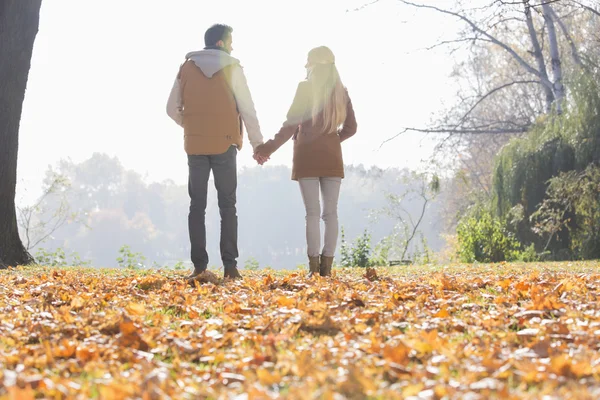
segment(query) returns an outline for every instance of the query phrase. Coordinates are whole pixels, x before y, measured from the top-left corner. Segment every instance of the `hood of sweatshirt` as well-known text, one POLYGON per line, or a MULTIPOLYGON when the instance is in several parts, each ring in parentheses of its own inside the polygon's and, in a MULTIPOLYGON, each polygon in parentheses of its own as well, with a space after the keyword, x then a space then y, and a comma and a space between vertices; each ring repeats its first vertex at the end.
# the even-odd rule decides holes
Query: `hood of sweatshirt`
POLYGON ((239 60, 233 57, 223 50, 213 49, 205 49, 203 50, 191 52, 186 55, 186 59, 191 59, 206 77, 210 78, 225 67, 236 64, 240 64, 239 60))

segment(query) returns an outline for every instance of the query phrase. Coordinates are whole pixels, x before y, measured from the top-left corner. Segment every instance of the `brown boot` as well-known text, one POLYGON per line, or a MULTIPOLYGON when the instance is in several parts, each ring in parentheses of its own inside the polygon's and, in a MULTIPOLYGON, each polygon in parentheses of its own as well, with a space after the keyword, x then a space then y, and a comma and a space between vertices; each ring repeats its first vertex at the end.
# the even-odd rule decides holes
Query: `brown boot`
POLYGON ((188 279, 187 280, 193 279, 207 270, 207 267, 205 266, 203 267, 195 267, 193 272, 184 279, 188 279))
POLYGON ((331 275, 331 271, 334 259, 334 257, 330 257, 321 255, 320 270, 320 275, 324 277, 330 276, 331 275))
POLYGON ((309 272, 308 277, 311 277, 319 275, 320 271, 320 258, 319 256, 311 257, 309 255, 309 272))

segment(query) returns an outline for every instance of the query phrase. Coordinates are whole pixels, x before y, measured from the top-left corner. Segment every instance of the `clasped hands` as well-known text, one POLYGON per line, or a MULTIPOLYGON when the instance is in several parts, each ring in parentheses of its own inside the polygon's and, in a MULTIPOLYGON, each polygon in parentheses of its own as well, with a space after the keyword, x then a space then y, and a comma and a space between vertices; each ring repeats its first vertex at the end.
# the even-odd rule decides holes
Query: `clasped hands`
POLYGON ((260 146, 257 146, 254 152, 253 158, 256 160, 259 165, 262 165, 270 159, 270 156, 265 153, 264 150, 263 145, 258 145, 260 146))

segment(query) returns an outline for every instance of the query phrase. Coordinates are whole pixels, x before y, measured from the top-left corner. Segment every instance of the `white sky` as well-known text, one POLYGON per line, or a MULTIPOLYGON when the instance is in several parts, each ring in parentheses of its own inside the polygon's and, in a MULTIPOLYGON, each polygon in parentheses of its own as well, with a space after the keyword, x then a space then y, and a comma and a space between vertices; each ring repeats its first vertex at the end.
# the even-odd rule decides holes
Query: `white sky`
MULTIPOLYGON (((226 23, 234 27, 234 56, 242 61, 265 139, 272 138, 283 122, 298 82, 303 79, 306 54, 313 47, 326 44, 334 51, 342 79, 352 97, 359 127, 356 136, 343 144, 344 158, 347 164, 376 165, 382 167, 418 167, 420 160, 429 156, 432 143, 421 134, 406 134, 378 150, 383 141, 397 133, 402 126, 423 126, 441 107, 442 101, 451 102, 454 88, 448 77, 452 65, 445 53, 419 50, 456 30, 452 20, 435 13, 416 11, 393 0, 384 0, 356 12, 350 11, 372 0, 213 0, 209 1, 187 0, 49 0, 42 3, 39 32, 36 40, 21 124, 18 173, 18 201, 28 202, 37 195, 46 168, 64 157, 79 163, 98 151, 117 156, 125 166, 146 175, 149 181, 172 179, 178 183, 187 183, 187 166, 181 130, 165 113, 166 100, 176 73, 187 51, 202 49, 204 31, 215 22, 226 23)), ((270 163, 291 165, 292 144, 288 143, 272 156, 270 163)), ((239 167, 255 165, 247 138, 238 160, 239 167)), ((438 4, 449 6, 453 0, 436 0, 438 4)))

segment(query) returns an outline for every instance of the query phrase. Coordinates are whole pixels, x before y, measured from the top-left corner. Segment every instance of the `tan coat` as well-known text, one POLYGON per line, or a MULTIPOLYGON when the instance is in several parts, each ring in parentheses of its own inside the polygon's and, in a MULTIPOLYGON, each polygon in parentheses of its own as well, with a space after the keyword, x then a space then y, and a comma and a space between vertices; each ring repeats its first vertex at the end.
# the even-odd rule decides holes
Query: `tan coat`
POLYGON ((348 95, 347 110, 347 116, 342 128, 339 132, 325 132, 321 118, 317 118, 316 124, 312 120, 312 104, 310 83, 304 81, 299 84, 291 107, 287 115, 286 121, 274 138, 268 141, 256 150, 262 155, 270 155, 291 138, 294 137, 294 149, 292 175, 293 180, 311 177, 344 177, 344 167, 342 153, 341 142, 356 134, 357 125, 351 100, 348 95))

